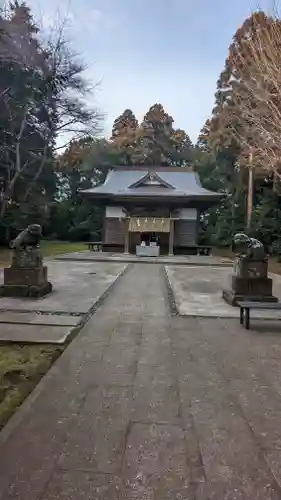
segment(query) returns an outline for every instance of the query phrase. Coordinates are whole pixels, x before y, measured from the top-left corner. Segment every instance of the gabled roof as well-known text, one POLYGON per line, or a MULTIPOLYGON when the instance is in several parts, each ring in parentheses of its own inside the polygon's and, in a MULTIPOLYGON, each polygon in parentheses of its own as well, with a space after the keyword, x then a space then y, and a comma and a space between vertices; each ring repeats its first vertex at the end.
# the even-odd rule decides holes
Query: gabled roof
POLYGON ((129 189, 137 188, 148 185, 152 186, 151 185, 159 187, 163 187, 171 189, 174 189, 174 187, 161 178, 155 171, 149 171, 136 182, 134 182, 130 187, 129 185, 129 189))
POLYGON ((105 181, 102 185, 81 191, 82 195, 106 199, 143 198, 151 198, 155 199, 160 198, 183 198, 187 199, 196 198, 214 202, 220 199, 221 194, 207 190, 202 187, 198 174, 189 168, 155 167, 117 167, 113 170, 109 172, 105 181), (159 182, 155 183, 145 182, 151 177, 159 182))

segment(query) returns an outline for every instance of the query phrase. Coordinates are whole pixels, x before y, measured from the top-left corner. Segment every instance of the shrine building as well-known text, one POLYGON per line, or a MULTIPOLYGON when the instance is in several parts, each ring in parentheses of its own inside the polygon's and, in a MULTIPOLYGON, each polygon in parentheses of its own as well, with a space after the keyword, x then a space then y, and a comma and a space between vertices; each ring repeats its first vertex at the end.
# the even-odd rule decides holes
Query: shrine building
POLYGON ((219 201, 221 194, 204 189, 201 184, 198 174, 188 167, 134 167, 117 167, 110 171, 105 181, 102 185, 81 191, 83 196, 102 203, 104 207, 104 217, 102 243, 102 251, 133 253, 131 254, 156 256, 160 254, 191 254, 198 243, 200 213, 219 201))

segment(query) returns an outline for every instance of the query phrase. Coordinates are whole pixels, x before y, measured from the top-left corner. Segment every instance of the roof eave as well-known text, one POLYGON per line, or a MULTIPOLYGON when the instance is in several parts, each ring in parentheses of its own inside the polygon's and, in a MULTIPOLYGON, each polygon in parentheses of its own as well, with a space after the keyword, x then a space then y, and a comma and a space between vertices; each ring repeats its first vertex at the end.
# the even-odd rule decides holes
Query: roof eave
POLYGON ((90 192, 87 190, 84 191, 80 191, 80 194, 85 197, 108 200, 137 200, 137 199, 154 201, 153 200, 161 201, 159 200, 166 200, 177 201, 175 200, 184 201, 195 200, 202 201, 206 201, 216 203, 225 195, 221 193, 192 194, 190 195, 170 196, 168 193, 159 195, 155 194, 151 195, 143 194, 139 193, 138 195, 134 194, 100 193, 96 192, 90 192))

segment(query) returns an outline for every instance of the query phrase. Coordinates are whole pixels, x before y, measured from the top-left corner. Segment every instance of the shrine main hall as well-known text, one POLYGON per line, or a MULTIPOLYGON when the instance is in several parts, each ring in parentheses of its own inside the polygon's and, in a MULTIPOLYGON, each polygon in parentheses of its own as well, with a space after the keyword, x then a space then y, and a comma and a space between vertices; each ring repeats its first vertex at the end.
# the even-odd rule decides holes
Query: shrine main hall
POLYGON ((219 201, 222 194, 210 191, 202 187, 198 174, 190 167, 142 167, 116 167, 109 172, 104 184, 82 191, 81 194, 104 206, 104 217, 102 243, 102 251, 130 253, 149 256, 183 254, 191 253, 198 244, 200 214, 219 201))

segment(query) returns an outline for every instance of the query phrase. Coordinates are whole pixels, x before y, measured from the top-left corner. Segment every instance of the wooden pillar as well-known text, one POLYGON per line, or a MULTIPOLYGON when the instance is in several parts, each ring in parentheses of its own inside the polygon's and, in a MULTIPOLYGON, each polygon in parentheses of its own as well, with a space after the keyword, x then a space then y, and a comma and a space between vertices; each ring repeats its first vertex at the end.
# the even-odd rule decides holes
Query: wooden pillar
POLYGON ((127 254, 129 253, 129 219, 128 217, 125 221, 125 234, 124 249, 124 253, 127 254))
POLYGON ((174 220, 172 219, 170 219, 170 225, 169 242, 169 256, 173 256, 174 254, 174 220))
POLYGON ((200 207, 199 207, 195 210, 197 210, 196 227, 195 241, 194 242, 197 246, 199 242, 200 223, 201 213, 200 207))

